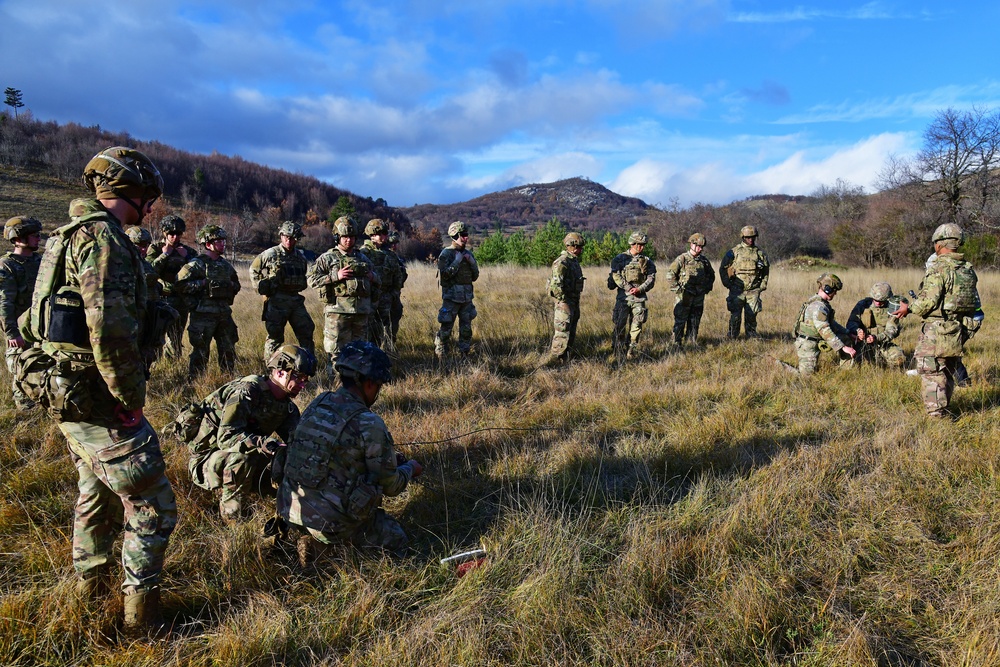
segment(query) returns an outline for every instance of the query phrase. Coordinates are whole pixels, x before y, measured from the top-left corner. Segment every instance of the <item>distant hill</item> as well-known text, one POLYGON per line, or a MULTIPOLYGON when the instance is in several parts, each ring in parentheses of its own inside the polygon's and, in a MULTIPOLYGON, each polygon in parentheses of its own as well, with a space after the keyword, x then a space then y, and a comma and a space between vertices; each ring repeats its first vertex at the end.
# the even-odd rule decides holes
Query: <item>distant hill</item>
POLYGON ((465 202, 447 205, 426 204, 400 209, 415 227, 444 229, 453 220, 463 220, 477 229, 484 230, 501 225, 506 229, 533 228, 555 217, 571 229, 584 230, 621 229, 631 225, 636 218, 644 215, 651 207, 640 199, 620 195, 595 182, 578 177, 550 183, 522 185, 499 192, 488 194, 465 202))

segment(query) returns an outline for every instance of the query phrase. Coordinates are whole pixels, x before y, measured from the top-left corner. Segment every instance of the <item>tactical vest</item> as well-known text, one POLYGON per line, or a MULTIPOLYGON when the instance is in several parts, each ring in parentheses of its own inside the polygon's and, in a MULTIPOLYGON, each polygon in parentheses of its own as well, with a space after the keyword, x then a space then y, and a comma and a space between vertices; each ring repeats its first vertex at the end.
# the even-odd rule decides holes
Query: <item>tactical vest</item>
MULTIPOLYGON (((794 330, 795 335, 821 341, 822 337, 814 325, 812 321, 806 321, 806 313, 810 305, 823 299, 818 295, 814 295, 803 304, 796 322, 794 330)), ((834 316, 833 308, 824 302, 825 307, 829 310, 828 320, 833 320, 834 316)))
POLYGON ((938 271, 944 274, 944 295, 942 309, 945 319, 956 320, 966 316, 970 316, 981 306, 977 286, 978 278, 970 263, 965 261, 949 262, 938 261, 936 265, 938 271))
POLYGON ((392 292, 401 288, 401 280, 399 268, 396 260, 385 250, 379 248, 369 240, 365 242, 363 250, 366 255, 372 262, 381 281, 382 293, 392 292))
POLYGON ((681 254, 682 259, 679 274, 677 280, 679 286, 684 290, 690 285, 692 289, 687 289, 688 292, 695 294, 703 294, 703 285, 707 273, 705 263, 697 258, 694 257, 688 253, 681 254))
POLYGON ((763 272, 767 266, 762 252, 757 248, 741 244, 732 249, 734 258, 731 266, 732 276, 740 279, 746 289, 755 289, 759 286, 763 276, 763 272))
POLYGON ((294 436, 288 447, 284 473, 285 479, 301 487, 316 489, 331 483, 339 491, 350 494, 355 480, 364 479, 367 472, 364 461, 364 451, 359 459, 340 443, 341 436, 350 421, 367 410, 355 402, 347 403, 339 392, 326 392, 312 402, 303 414, 294 436))
POLYGON ((280 249, 275 255, 275 277, 277 285, 279 291, 292 294, 297 294, 305 289, 307 285, 306 275, 307 269, 307 261, 298 251, 286 252, 280 249))
POLYGON ((217 260, 212 260, 206 256, 202 256, 197 260, 201 265, 206 275, 206 294, 209 299, 220 301, 232 306, 235 297, 236 287, 233 278, 233 271, 231 265, 221 257, 217 260))
POLYGON ((3 261, 15 275, 15 279, 17 286, 17 291, 13 307, 12 317, 16 318, 30 307, 33 289, 39 269, 41 258, 37 253, 30 256, 18 255, 12 252, 8 252, 3 257, 3 261))
POLYGON ((346 280, 338 280, 328 285, 328 293, 332 292, 332 298, 328 298, 328 302, 335 302, 337 298, 363 298, 370 297, 371 285, 368 277, 369 265, 355 253, 347 255, 335 251, 335 266, 337 270, 347 267, 351 268, 354 275, 346 280))
POLYGON ((153 264, 162 283, 164 295, 172 295, 174 285, 177 279, 177 274, 184 265, 199 256, 196 250, 186 245, 181 244, 187 251, 187 257, 182 257, 176 252, 162 258, 162 245, 154 244, 150 248, 147 258, 149 262, 153 264))
MULTIPOLYGON (((556 261, 559 264, 564 267, 562 278, 562 288, 563 296, 570 299, 578 298, 582 292, 584 287, 584 278, 581 266, 576 258, 564 252, 556 261)), ((550 294, 555 297, 555 294, 550 294)))
POLYGON ((627 265, 623 268, 622 273, 626 281, 633 286, 637 286, 643 283, 648 277, 648 258, 644 255, 640 254, 633 257, 627 265))

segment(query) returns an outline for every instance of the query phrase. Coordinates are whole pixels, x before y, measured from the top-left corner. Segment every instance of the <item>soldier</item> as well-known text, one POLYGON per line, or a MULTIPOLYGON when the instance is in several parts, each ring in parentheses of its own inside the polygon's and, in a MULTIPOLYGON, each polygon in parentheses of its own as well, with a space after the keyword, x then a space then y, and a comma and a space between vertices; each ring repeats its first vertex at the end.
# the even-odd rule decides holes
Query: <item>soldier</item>
POLYGON ((165 301, 178 312, 178 317, 167 331, 166 338, 166 350, 169 356, 176 358, 182 358, 182 342, 185 328, 188 322, 190 311, 194 305, 190 296, 178 292, 175 288, 178 273, 182 267, 199 254, 195 249, 182 243, 181 239, 186 229, 186 223, 179 215, 167 215, 160 222, 160 227, 164 240, 163 244, 152 244, 146 258, 156 270, 160 280, 165 301))
POLYGON ((964 353, 964 343, 979 327, 983 319, 977 285, 978 279, 971 265, 957 249, 964 240, 964 232, 957 224, 947 223, 939 226, 931 236, 937 258, 926 271, 920 292, 908 309, 922 318, 922 328, 914 353, 922 385, 923 399, 928 415, 935 417, 946 417, 954 389, 956 365, 964 353))
POLYGON ((325 392, 316 397, 306 410, 288 447, 283 480, 276 495, 278 516, 299 533, 299 556, 304 565, 317 542, 321 545, 352 544, 356 547, 381 549, 398 554, 408 542, 407 535, 398 522, 381 508, 383 496, 394 496, 403 492, 410 481, 422 473, 422 467, 415 459, 400 463, 394 450, 393 439, 382 419, 369 409, 378 397, 382 385, 391 380, 391 361, 385 353, 369 342, 353 341, 344 345, 335 364, 343 386, 335 392, 325 392))
POLYGON ((394 348, 397 340, 400 322, 403 312, 403 306, 401 300, 401 291, 408 277, 404 260, 398 255, 397 247, 401 237, 397 231, 390 231, 388 239, 389 251, 395 256, 398 262, 401 274, 399 282, 399 289, 392 290, 392 300, 390 312, 391 316, 391 337, 394 348))
MULTIPOLYGON (((955 386, 959 388, 971 386, 971 380, 963 358, 958 358, 955 363, 954 382, 955 386)), ((937 258, 937 252, 932 252, 925 262, 925 273, 930 269, 937 258)), ((970 330, 968 338, 966 342, 971 339, 978 330, 978 325, 975 330, 970 330)), ((906 372, 909 375, 920 375, 916 368, 906 372)), ((919 290, 923 288, 922 282, 918 289, 919 290)))
POLYGON ((351 217, 343 216, 335 220, 333 232, 338 236, 337 245, 320 256, 307 273, 308 285, 318 291, 320 298, 325 305, 324 348, 330 356, 330 370, 341 347, 350 341, 368 339, 368 319, 372 309, 371 298, 373 283, 378 284, 372 261, 356 249, 357 225, 351 217))
POLYGON ((403 274, 401 263, 396 255, 390 250, 388 245, 389 231, 387 223, 377 218, 369 221, 364 232, 369 238, 364 243, 362 251, 372 262, 379 277, 380 287, 377 302, 374 295, 372 301, 372 315, 369 321, 369 339, 378 346, 384 347, 387 340, 395 341, 391 336, 391 314, 394 297, 398 297, 402 288, 403 274))
POLYGON ((565 249, 552 264, 552 273, 549 283, 549 294, 556 300, 554 312, 554 331, 548 364, 568 361, 569 352, 574 344, 580 313, 580 299, 585 280, 579 260, 584 248, 584 240, 579 233, 570 232, 564 238, 565 249))
MULTIPOLYGON (((27 346, 18 328, 18 317, 29 308, 41 258, 37 253, 42 227, 40 221, 31 217, 19 216, 7 220, 4 227, 4 237, 13 244, 14 249, 0 257, 0 317, 7 343, 5 357, 7 367, 13 376, 15 361, 23 349, 27 346)), ((28 410, 35 407, 35 403, 14 385, 13 395, 17 410, 28 410)))
POLYGON ((667 279, 670 290, 675 293, 674 320, 673 336, 675 345, 680 346, 685 342, 697 346, 697 337, 704 308, 705 295, 712 291, 715 280, 715 273, 710 262, 701 254, 707 241, 702 233, 695 233, 688 238, 690 248, 675 259, 668 268, 667 279))
POLYGON ((162 178, 153 163, 142 152, 122 147, 105 148, 87 163, 82 179, 95 197, 74 200, 69 207, 72 222, 53 232, 43 256, 28 317, 21 329, 58 361, 59 381, 51 384, 50 413, 56 416, 80 478, 73 533, 73 561, 79 578, 78 593, 88 602, 108 591, 111 554, 118 533, 124 529, 122 552, 125 628, 163 631, 159 610, 160 578, 169 537, 176 523, 176 505, 155 431, 143 415, 147 384, 139 348, 140 322, 146 307, 146 286, 139 254, 124 233, 122 225, 139 224, 162 192, 162 178), (48 308, 54 298, 61 308, 48 308))
POLYGON ((206 369, 209 358, 212 339, 216 342, 219 367, 224 374, 231 374, 235 366, 236 356, 235 346, 239 339, 237 326, 232 316, 232 304, 241 287, 235 268, 223 256, 226 249, 227 231, 215 224, 200 229, 196 238, 204 247, 205 252, 188 263, 178 272, 174 290, 193 297, 196 305, 191 313, 188 334, 192 347, 192 352, 189 365, 189 377, 194 378, 206 369))
POLYGON ((297 241, 303 237, 302 226, 287 220, 279 228, 280 243, 257 256, 250 265, 251 284, 263 298, 262 318, 267 334, 264 346, 264 355, 267 360, 284 343, 285 324, 290 324, 300 346, 314 353, 314 323, 305 305, 305 297, 301 293, 307 286, 306 278, 308 263, 304 254, 296 248, 297 241))
POLYGON ((127 236, 140 253, 147 290, 147 311, 144 326, 155 328, 156 332, 145 332, 143 338, 146 344, 140 346, 148 378, 153 363, 161 356, 165 343, 165 335, 171 328, 179 313, 165 302, 162 292, 162 287, 155 269, 146 259, 152 240, 151 234, 145 228, 138 226, 129 226, 125 230, 127 236), (166 317, 170 322, 154 322, 149 315, 166 317))
POLYGON ((901 316, 898 309, 891 308, 890 300, 894 297, 891 287, 888 283, 881 282, 873 285, 869 296, 857 302, 847 321, 846 329, 859 343, 859 354, 855 357, 856 361, 885 364, 890 367, 902 370, 906 362, 906 356, 902 349, 893 342, 901 332, 901 316))
POLYGON ((856 353, 855 349, 846 342, 849 338, 849 332, 835 321, 835 311, 829 303, 843 287, 843 282, 834 274, 824 273, 817 279, 818 291, 804 303, 796 322, 794 332, 796 337, 795 344, 798 356, 798 372, 801 376, 815 373, 820 350, 828 348, 838 352, 843 352, 853 358, 856 353))
POLYGON ((724 255, 720 269, 721 283, 730 291, 727 300, 727 308, 730 313, 728 337, 735 338, 739 335, 742 315, 745 319, 745 330, 747 337, 757 337, 757 314, 762 310, 761 293, 766 290, 769 276, 769 261, 765 253, 756 246, 757 230, 754 226, 746 225, 741 230, 742 242, 724 255))
POLYGON ((438 314, 439 330, 435 337, 435 355, 442 360, 446 358, 449 352, 452 331, 456 318, 459 323, 458 352, 464 356, 470 353, 473 333, 472 320, 478 315, 473 303, 474 293, 473 283, 479 278, 479 267, 471 251, 467 249, 469 236, 469 227, 465 222, 457 221, 449 224, 448 235, 452 239, 452 243, 441 251, 437 263, 442 293, 442 306, 438 314))
POLYGON ((300 346, 283 345, 271 355, 267 363, 268 375, 252 375, 226 383, 201 401, 202 424, 196 435, 188 444, 191 451, 188 468, 195 485, 208 490, 221 489, 220 514, 227 523, 237 520, 242 516, 244 495, 254 493, 264 497, 275 497, 272 482, 272 461, 290 439, 299 421, 300 413, 293 400, 307 384, 316 370, 316 361, 312 352, 300 346))
POLYGON ((611 264, 610 280, 617 288, 616 304, 613 313, 614 337, 613 344, 615 358, 620 361, 623 357, 632 358, 637 352, 638 342, 645 322, 648 316, 648 310, 646 306, 647 294, 655 284, 656 270, 655 263, 642 253, 648 240, 646 234, 635 232, 629 236, 630 249, 615 257, 611 264))

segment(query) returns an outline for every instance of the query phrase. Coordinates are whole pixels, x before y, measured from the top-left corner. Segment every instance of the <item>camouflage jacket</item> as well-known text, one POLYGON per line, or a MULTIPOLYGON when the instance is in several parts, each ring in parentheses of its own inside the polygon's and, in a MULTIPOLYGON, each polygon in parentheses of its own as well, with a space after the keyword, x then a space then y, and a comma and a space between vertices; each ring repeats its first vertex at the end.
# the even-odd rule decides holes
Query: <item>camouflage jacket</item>
POLYGON ((393 290, 394 294, 398 296, 404 286, 408 276, 405 263, 399 255, 391 250, 386 251, 394 257, 399 266, 400 276, 398 288, 393 290))
POLYGON ((207 255, 200 255, 186 264, 178 273, 174 291, 195 297, 198 304, 193 308, 193 312, 204 313, 221 313, 230 312, 236 295, 241 288, 238 276, 232 265, 223 257, 213 260, 207 255))
POLYGON ((804 303, 795 326, 794 335, 817 341, 825 341, 835 352, 846 346, 843 340, 849 336, 848 331, 834 320, 835 316, 835 311, 828 301, 816 294, 804 303))
POLYGON ((0 260, 0 318, 4 334, 8 339, 20 336, 17 321, 18 317, 30 307, 33 289, 42 257, 38 252, 31 255, 19 255, 9 251, 0 260))
POLYGON ((655 263, 645 255, 639 254, 634 256, 629 252, 624 252, 613 258, 611 266, 611 276, 618 289, 616 298, 629 302, 646 300, 646 294, 655 286, 656 272, 655 263), (627 290, 632 287, 636 287, 640 292, 636 295, 628 295, 627 290))
MULTIPOLYGON (((946 304, 954 294, 956 288, 955 281, 955 271, 963 265, 967 270, 972 271, 973 283, 975 283, 975 273, 965 261, 963 254, 953 252, 938 256, 934 261, 928 263, 926 272, 917 297, 909 306, 909 310, 924 320, 941 319, 948 319, 946 304)), ((976 310, 980 305, 978 292, 974 284, 971 287, 976 310)))
POLYGON ((362 249, 366 256, 371 260, 380 279, 380 294, 391 294, 401 291, 406 276, 398 257, 392 251, 385 248, 380 248, 370 240, 366 240, 362 249))
POLYGON ((901 327, 900 318, 890 316, 887 305, 882 307, 873 307, 874 299, 866 297, 856 304, 847 321, 846 329, 851 336, 855 336, 858 329, 864 330, 866 334, 875 336, 875 344, 887 344, 900 335, 901 327))
POLYGON ((147 298, 149 302, 161 300, 163 295, 162 290, 162 286, 158 278, 158 273, 148 260, 142 259, 143 272, 147 288, 147 298))
POLYGON ((266 296, 272 296, 279 293, 289 295, 297 295, 307 287, 306 275, 308 267, 308 263, 303 252, 297 248, 289 252, 283 246, 279 245, 266 250, 255 258, 250 266, 250 277, 253 288, 260 294, 266 296))
POLYGON ((412 477, 412 469, 407 465, 397 466, 393 440, 383 420, 369 409, 354 393, 343 387, 335 392, 325 392, 316 397, 305 411, 288 447, 283 481, 277 495, 277 509, 280 516, 293 524, 327 532, 342 526, 362 523, 380 505, 383 496, 394 496, 403 492, 412 477))
POLYGON ((371 260, 363 253, 353 249, 347 254, 335 246, 321 255, 308 271, 307 276, 308 285, 319 292, 320 299, 325 303, 325 311, 344 314, 369 314, 371 310, 371 300, 373 289, 373 281, 377 286, 379 278, 375 273, 371 260), (342 280, 338 276, 340 269, 346 267, 353 268, 353 276, 342 280))
POLYGON ((742 242, 737 246, 731 249, 724 255, 720 268, 720 278, 723 285, 730 290, 738 293, 750 290, 766 291, 769 277, 769 261, 766 254, 756 246, 750 246, 742 242))
POLYGON ((256 451, 268 453, 264 444, 274 440, 274 435, 287 444, 299 421, 299 409, 289 397, 275 398, 268 386, 268 376, 251 375, 225 384, 204 399, 202 405, 206 417, 214 427, 213 448, 241 454, 256 451))
POLYGON ((694 296, 702 296, 712 291, 716 275, 709 261, 702 253, 696 257, 688 250, 675 258, 668 268, 666 279, 670 290, 676 293, 684 293, 694 296))
POLYGON ((474 297, 473 283, 479 278, 480 271, 472 251, 460 249, 457 244, 453 243, 441 251, 437 263, 443 300, 452 301, 458 303, 467 303, 472 301, 474 297))
POLYGON ((560 302, 578 302, 584 287, 585 279, 577 257, 564 250, 554 261, 552 265, 552 273, 549 283, 549 289, 550 295, 560 302))
POLYGON ((174 284, 177 280, 178 273, 186 264, 199 255, 196 249, 184 244, 180 246, 187 252, 187 256, 182 256, 175 250, 168 254, 163 254, 163 243, 154 243, 149 246, 146 258, 156 271, 162 286, 162 293, 166 296, 172 296, 174 292, 174 284))

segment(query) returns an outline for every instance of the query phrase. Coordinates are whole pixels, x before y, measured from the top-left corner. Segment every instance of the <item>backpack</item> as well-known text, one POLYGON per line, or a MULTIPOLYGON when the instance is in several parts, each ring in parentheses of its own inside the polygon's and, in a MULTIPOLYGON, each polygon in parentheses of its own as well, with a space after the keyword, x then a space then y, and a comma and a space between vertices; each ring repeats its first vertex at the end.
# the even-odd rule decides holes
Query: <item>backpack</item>
POLYGON ((970 263, 962 261, 953 267, 943 268, 945 275, 945 292, 942 306, 942 310, 947 319, 958 319, 971 315, 980 308, 980 301, 977 286, 977 276, 970 263))

